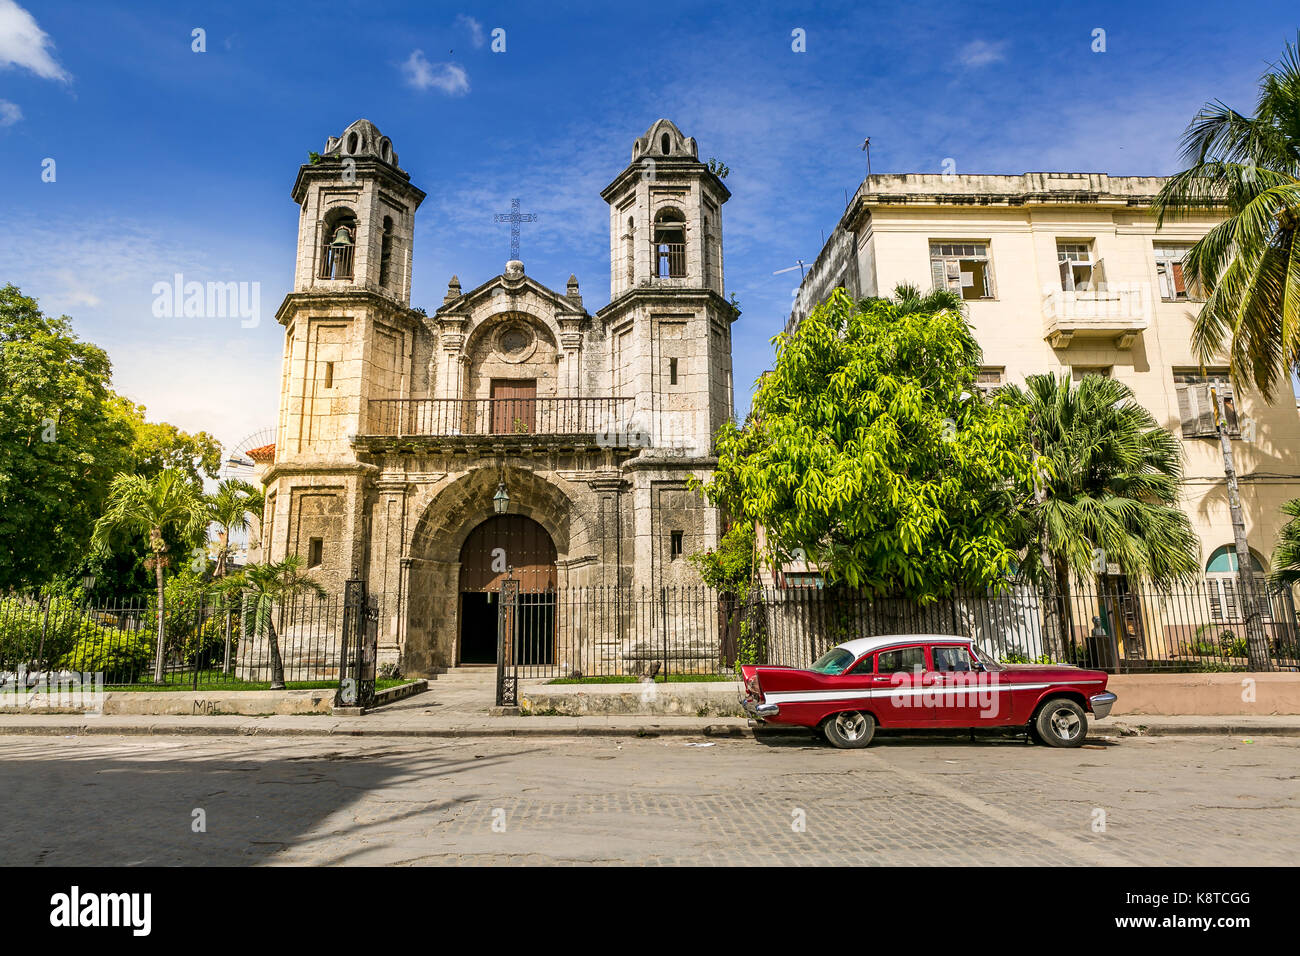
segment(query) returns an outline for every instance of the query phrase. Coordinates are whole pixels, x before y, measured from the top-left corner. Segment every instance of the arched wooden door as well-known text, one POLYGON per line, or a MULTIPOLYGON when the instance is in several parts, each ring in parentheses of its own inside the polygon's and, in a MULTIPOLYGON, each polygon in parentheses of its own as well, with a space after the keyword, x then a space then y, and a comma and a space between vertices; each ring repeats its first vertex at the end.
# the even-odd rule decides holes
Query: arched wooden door
POLYGON ((516 664, 552 664, 554 657, 555 627, 556 549, 548 533, 539 523, 523 515, 499 515, 486 519, 471 532, 461 549, 460 586, 460 664, 496 663, 499 592, 508 572, 519 582, 520 597, 514 635, 514 660, 516 664))

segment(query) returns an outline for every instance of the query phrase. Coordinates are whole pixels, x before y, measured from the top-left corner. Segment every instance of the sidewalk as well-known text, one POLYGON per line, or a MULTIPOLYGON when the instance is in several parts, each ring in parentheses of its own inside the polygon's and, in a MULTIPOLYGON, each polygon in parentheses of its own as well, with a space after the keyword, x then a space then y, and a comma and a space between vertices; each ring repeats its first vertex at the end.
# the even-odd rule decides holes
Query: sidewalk
MULTIPOLYGON (((315 713, 248 715, 184 715, 174 716, 119 714, 92 715, 69 713, 0 713, 0 735, 78 736, 87 735, 322 736, 414 737, 549 736, 678 736, 739 737, 752 735, 757 728, 746 718, 738 717, 614 713, 577 716, 495 716, 490 713, 494 690, 495 670, 466 668, 430 679, 427 691, 390 703, 359 717, 315 713)), ((1128 715, 1091 722, 1090 733, 1098 737, 1195 735, 1250 736, 1300 736, 1300 716, 1152 716, 1128 715)), ((802 728, 759 725, 757 732, 764 735, 808 735, 802 728)), ((526 680, 520 689, 522 697, 537 696, 544 683, 526 680)))
MULTIPOLYGON (((755 731, 747 719, 650 716, 514 717, 443 711, 437 707, 411 707, 427 695, 422 695, 359 717, 337 717, 325 715, 219 716, 164 717, 127 715, 95 716, 76 714, 0 715, 0 735, 80 736, 85 735, 206 735, 427 737, 436 738, 490 736, 748 736, 755 731)), ((1149 717, 1109 718, 1091 723, 1090 734, 1097 736, 1132 736, 1217 735, 1237 737, 1264 736, 1300 736, 1300 716, 1224 717, 1149 717)), ((759 727, 758 734, 808 734, 798 728, 759 727)))

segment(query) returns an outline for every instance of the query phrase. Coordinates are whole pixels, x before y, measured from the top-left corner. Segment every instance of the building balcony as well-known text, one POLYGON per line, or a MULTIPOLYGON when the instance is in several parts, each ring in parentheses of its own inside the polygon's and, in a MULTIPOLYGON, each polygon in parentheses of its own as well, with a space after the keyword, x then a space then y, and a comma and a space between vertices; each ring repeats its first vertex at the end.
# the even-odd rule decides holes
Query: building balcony
POLYGON ((1113 287, 1094 290, 1078 290, 1046 289, 1043 295, 1043 310, 1047 339, 1054 348, 1063 348, 1071 344, 1075 337, 1111 340, 1116 348, 1126 349, 1131 347, 1139 334, 1148 328, 1150 317, 1150 290, 1144 286, 1135 285, 1130 287, 1113 287))
POLYGON ((377 449, 398 444, 429 444, 469 448, 473 446, 604 447, 617 448, 626 446, 634 409, 633 399, 617 397, 516 397, 501 399, 378 399, 369 401, 366 429, 353 440, 355 445, 377 449))

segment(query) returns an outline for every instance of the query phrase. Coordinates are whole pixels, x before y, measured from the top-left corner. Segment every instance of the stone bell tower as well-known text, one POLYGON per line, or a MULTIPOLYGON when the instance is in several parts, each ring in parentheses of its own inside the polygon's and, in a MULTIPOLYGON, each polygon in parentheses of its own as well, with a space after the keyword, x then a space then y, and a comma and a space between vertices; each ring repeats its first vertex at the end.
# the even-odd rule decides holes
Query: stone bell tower
POLYGON ((669 119, 659 119, 633 144, 630 163, 601 194, 610 208, 611 303, 598 314, 609 330, 614 392, 635 398, 638 415, 649 429, 654 448, 707 457, 712 453, 712 435, 732 415, 731 324, 738 315, 724 297, 722 230, 722 206, 731 196, 719 177, 699 160, 696 140, 684 136, 669 119))
POLYGON ((340 582, 364 564, 362 516, 369 470, 358 461, 350 438, 368 430, 372 399, 408 397, 414 345, 422 317, 409 309, 414 215, 425 195, 399 166, 392 142, 367 120, 361 118, 326 143, 324 152, 300 167, 291 195, 301 208, 294 287, 276 314, 285 336, 275 459, 266 477, 270 527, 263 530, 273 561, 298 553, 322 582, 340 582))

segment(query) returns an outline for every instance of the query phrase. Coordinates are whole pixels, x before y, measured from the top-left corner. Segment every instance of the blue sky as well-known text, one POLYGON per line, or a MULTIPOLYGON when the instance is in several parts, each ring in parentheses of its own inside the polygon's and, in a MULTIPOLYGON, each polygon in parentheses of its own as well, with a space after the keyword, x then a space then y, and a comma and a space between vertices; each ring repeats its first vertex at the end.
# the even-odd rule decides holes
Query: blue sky
POLYGON ((0 1, 0 282, 12 281, 110 352, 117 386, 160 418, 233 442, 275 421, 282 337, 273 314, 291 282, 298 215, 289 193, 299 163, 362 115, 393 139, 401 164, 429 195, 418 214, 412 303, 434 311, 453 272, 469 289, 503 270, 509 231, 491 219, 517 196, 540 221, 523 227, 522 256, 529 274, 555 289, 576 272, 591 313, 608 302, 608 219, 599 191, 627 164, 632 141, 663 115, 731 168, 723 229, 728 287, 745 310, 734 333, 738 412, 748 407, 750 382, 771 362, 770 340, 787 316, 797 273, 772 274, 816 254, 865 172, 860 143, 869 134, 875 172, 938 172, 948 156, 961 174, 1061 169, 1161 175, 1177 168, 1177 137, 1202 103, 1215 97, 1250 110, 1258 76, 1297 31, 1294 3, 1237 3, 1228 17, 1217 3, 955 4, 790 3, 472 4, 354 2, 206 4, 0 1), (156 318, 151 288, 177 273, 189 279, 260 283, 261 323, 244 329, 238 319, 156 318), (205 30, 206 53, 192 52, 193 29, 205 30), (794 29, 806 31, 806 53, 791 50, 794 29), (490 50, 495 28, 505 29, 505 53, 490 50), (1091 51, 1097 28, 1105 30, 1106 52, 1091 51), (44 160, 54 159, 55 182, 42 182, 44 160))

